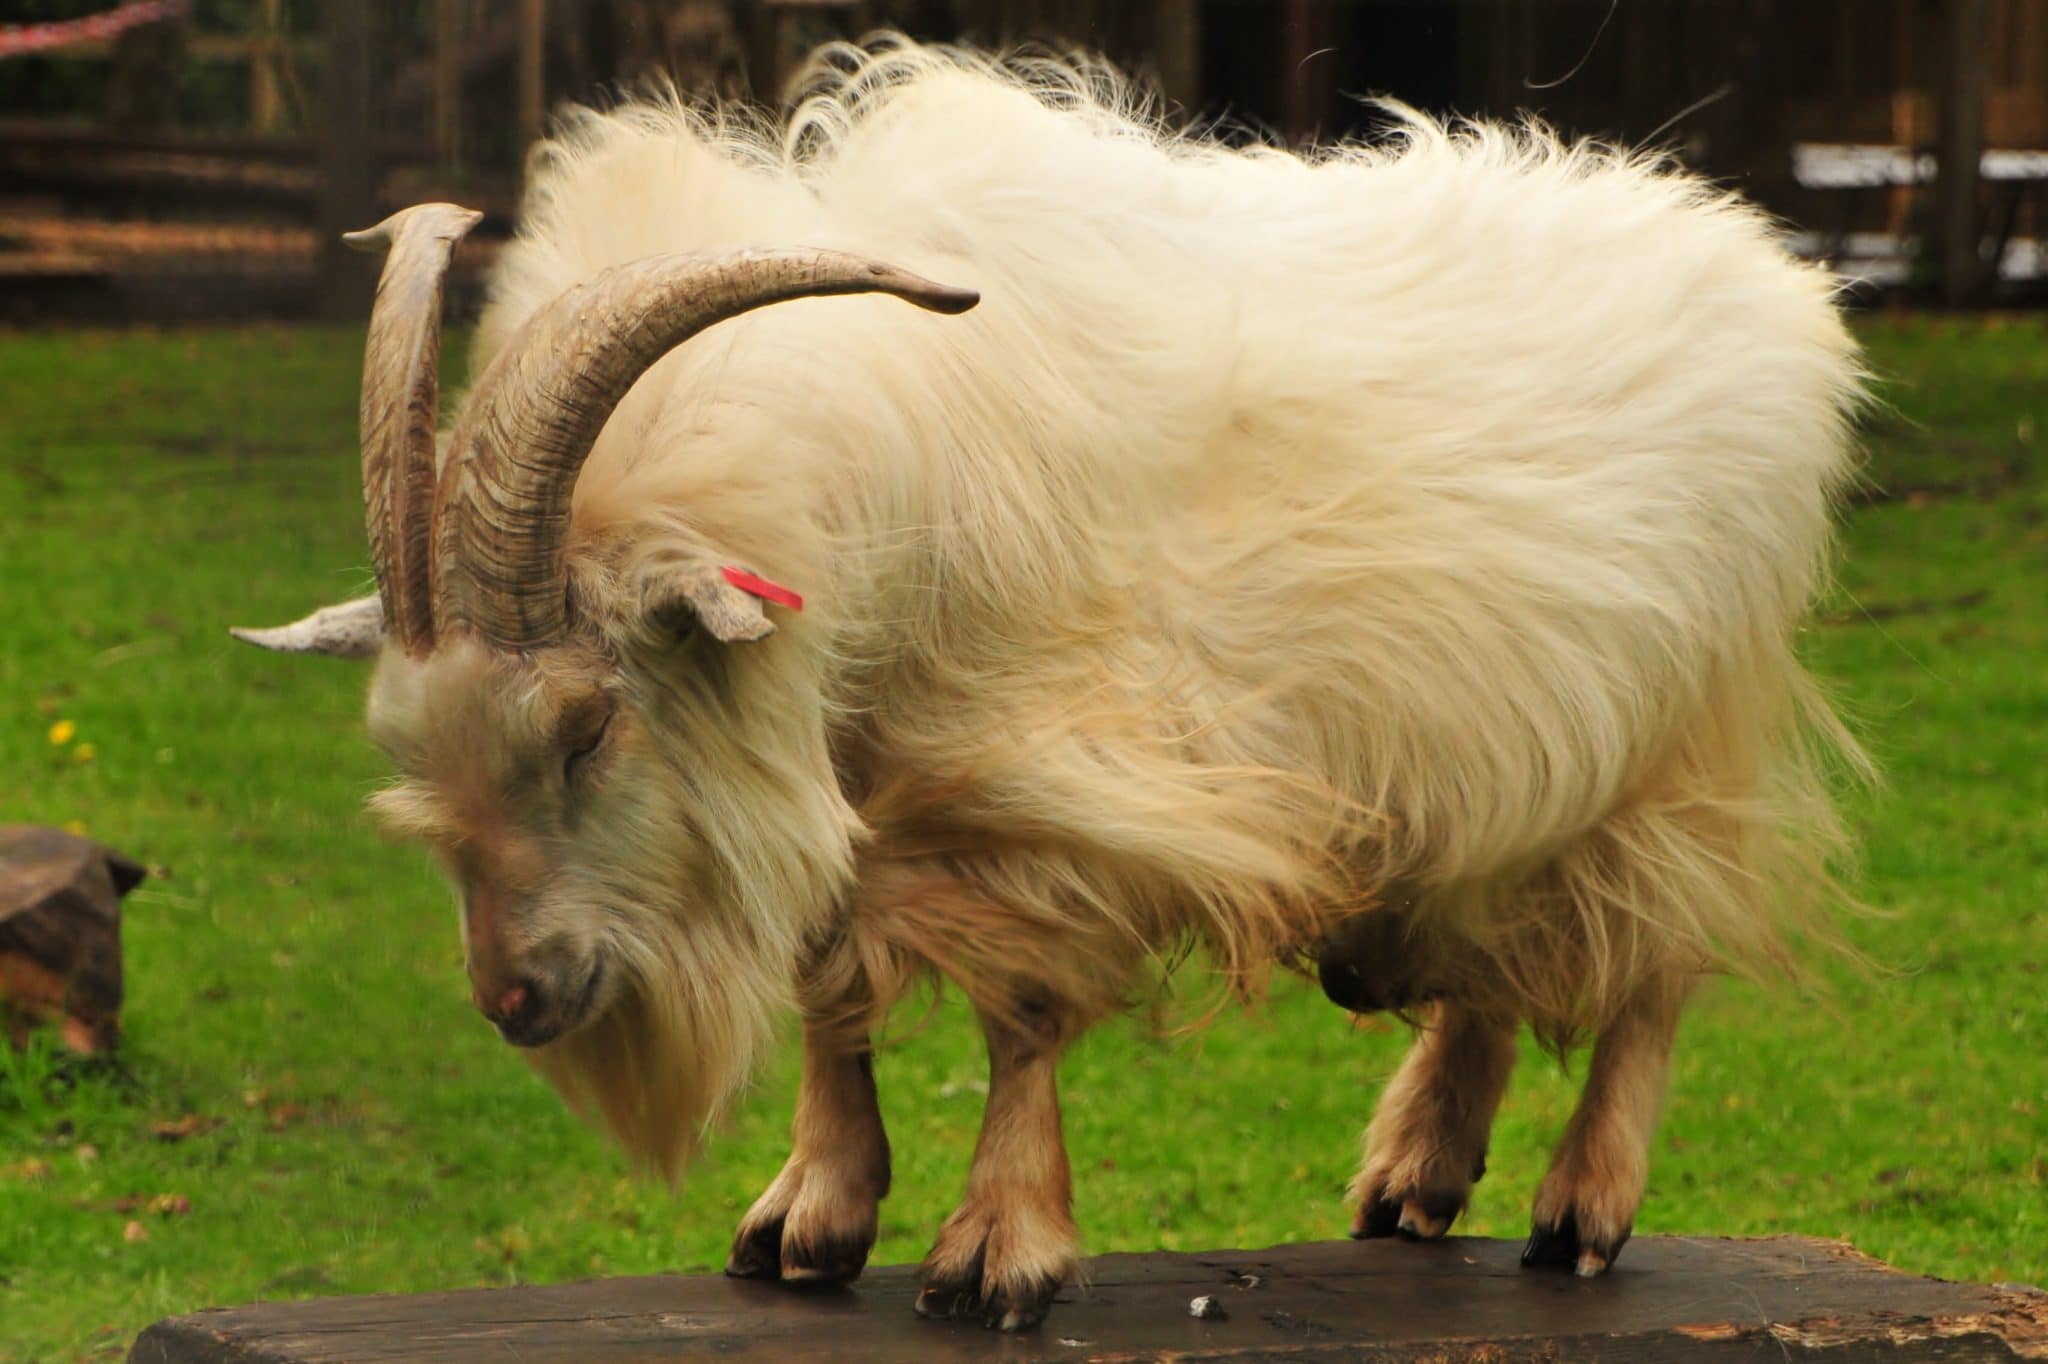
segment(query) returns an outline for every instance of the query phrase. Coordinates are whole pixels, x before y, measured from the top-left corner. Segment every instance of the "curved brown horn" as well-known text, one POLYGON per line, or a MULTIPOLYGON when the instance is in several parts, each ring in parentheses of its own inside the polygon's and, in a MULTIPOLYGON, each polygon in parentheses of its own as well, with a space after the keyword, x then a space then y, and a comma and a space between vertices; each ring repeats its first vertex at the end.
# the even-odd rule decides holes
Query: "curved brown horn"
POLYGON ((980 297, 865 258, 821 250, 780 250, 721 255, 667 254, 618 266, 561 295, 533 316, 483 375, 454 432, 450 457, 438 487, 434 512, 433 595, 445 621, 464 620, 496 646, 525 649, 557 638, 566 623, 566 543, 573 485, 604 423, 635 381, 661 356, 715 323, 771 303, 810 296, 882 292, 938 312, 957 313, 973 307, 980 297))
POLYGON ((482 214, 448 203, 430 203, 405 208, 372 228, 344 235, 346 243, 361 250, 390 247, 377 289, 366 341, 360 411, 360 431, 367 532, 387 629, 409 654, 423 654, 433 643, 432 599, 429 590, 430 519, 434 489, 442 283, 455 245, 480 219, 482 214))

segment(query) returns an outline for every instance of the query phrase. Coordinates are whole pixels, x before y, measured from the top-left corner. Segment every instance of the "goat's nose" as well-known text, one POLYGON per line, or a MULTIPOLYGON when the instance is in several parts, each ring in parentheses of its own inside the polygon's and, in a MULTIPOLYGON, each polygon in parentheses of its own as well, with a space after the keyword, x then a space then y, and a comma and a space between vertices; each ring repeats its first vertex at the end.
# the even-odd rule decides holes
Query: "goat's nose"
POLYGON ((504 990, 490 1011, 495 1020, 504 1021, 516 1016, 527 1004, 533 993, 525 983, 518 983, 511 986, 504 990))
POLYGON ((530 978, 525 978, 498 991, 494 997, 482 989, 477 991, 477 1005, 486 1018, 510 1039, 528 1032, 545 1009, 545 1000, 537 983, 530 978))

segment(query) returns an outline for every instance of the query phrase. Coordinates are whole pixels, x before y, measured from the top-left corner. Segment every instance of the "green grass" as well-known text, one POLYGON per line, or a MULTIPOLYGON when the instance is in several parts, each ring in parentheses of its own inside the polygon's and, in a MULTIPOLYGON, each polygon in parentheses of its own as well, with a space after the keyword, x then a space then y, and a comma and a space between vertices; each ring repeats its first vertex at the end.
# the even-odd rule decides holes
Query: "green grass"
MULTIPOLYGON (((261 657, 228 641, 225 624, 275 622, 362 586, 364 562, 352 450, 358 332, 262 330, 0 336, 0 821, 76 822, 158 870, 128 902, 128 1039, 118 1068, 67 1070, 42 1050, 0 1066, 0 1358, 114 1357, 146 1322, 167 1313, 261 1297, 408 1290, 718 1266, 734 1220, 782 1160, 794 1068, 780 1064, 679 1192, 638 1185, 467 1008, 450 901, 420 853, 380 842, 360 811, 383 766, 361 733, 357 667, 261 657), (166 1142, 151 1127, 191 1115, 201 1130, 166 1142), (182 1215, 133 1204, 162 1194, 187 1200, 182 1215)), ((1841 590, 1810 646, 1888 771, 1888 788, 1853 802, 1868 851, 1864 894, 1891 914, 1850 924, 1852 938, 1896 973, 1842 981, 1829 1009, 1728 984, 1709 991, 1687 1021, 1641 1231, 1840 1236, 1909 1270, 1985 1280, 2048 1280, 2048 477, 2048 328, 1886 320, 1864 328, 1897 410, 1873 425, 1873 473, 1887 485, 1975 481, 1985 487, 1859 509, 1849 517, 1841 590)), ((1288 985, 1262 1015, 1231 1015, 1197 1038, 1156 1038, 1134 1021, 1089 1036, 1063 1068, 1079 1215, 1090 1250, 1249 1245, 1338 1234, 1357 1132, 1405 1040, 1392 1026, 1353 1027, 1311 991, 1288 985)), ((898 1165, 877 1259, 915 1259, 958 1192, 978 1117, 982 1066, 971 1028, 950 1012, 881 1059, 880 1078, 898 1165)), ((1512 1237, 1573 1095, 1572 1079, 1532 1053, 1507 1101, 1467 1229, 1512 1237)))

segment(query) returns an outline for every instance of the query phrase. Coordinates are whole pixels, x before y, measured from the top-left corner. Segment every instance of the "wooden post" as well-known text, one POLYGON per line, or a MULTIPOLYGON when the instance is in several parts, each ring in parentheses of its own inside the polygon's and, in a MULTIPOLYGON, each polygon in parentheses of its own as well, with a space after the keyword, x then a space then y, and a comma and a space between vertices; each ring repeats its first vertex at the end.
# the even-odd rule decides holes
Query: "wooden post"
POLYGON ((1502 81, 1499 71, 1504 61, 1501 37, 1504 21, 1500 0, 1458 0, 1458 32, 1459 68, 1457 89, 1454 105, 1458 112, 1469 114, 1492 112, 1498 107, 1498 93, 1502 81))
POLYGON ((791 83, 807 50, 805 15, 808 9, 842 11, 849 7, 841 0, 755 0, 760 17, 748 36, 749 83, 758 102, 767 107, 781 107, 791 92, 791 83))
POLYGON ((758 1, 743 7, 744 25, 742 34, 749 92, 754 103, 765 108, 774 106, 780 101, 782 17, 780 10, 758 1))
POLYGON ((518 116, 522 150, 539 138, 545 109, 545 55, 546 9, 545 0, 520 0, 518 47, 518 116))
POLYGON ((459 173, 462 159, 464 22, 467 0, 436 0, 434 27, 434 136, 437 173, 444 182, 451 182, 459 173))
POLYGON ((163 133, 172 123, 178 70, 186 55, 186 20, 180 17, 139 25, 120 34, 113 41, 114 69, 107 99, 110 123, 116 131, 127 134, 163 133))
POLYGON ((1496 118, 1509 118, 1533 103, 1527 84, 1533 70, 1535 51, 1535 6, 1522 0, 1466 0, 1467 7, 1461 18, 1461 44, 1469 44, 1472 50, 1466 69, 1474 101, 1464 112, 1482 112, 1496 118))
POLYGON ((260 134, 274 134, 283 127, 282 66, 286 59, 282 36, 281 0, 261 0, 261 30, 249 53, 251 129, 260 134))
POLYGON ((1298 146, 1313 142, 1327 112, 1333 55, 1326 50, 1332 27, 1329 0, 1285 0, 1281 52, 1282 128, 1289 142, 1298 146))
POLYGON ((1987 49, 1989 0, 1945 0, 1944 15, 1945 36, 1939 100, 1939 142, 1937 160, 1935 246, 1943 303, 1952 307, 1968 305, 1979 295, 1982 267, 1978 209, 1980 166, 1984 143, 1988 54, 1987 49))
POLYGON ((1623 139, 1639 139, 1654 128, 1660 119, 1649 117, 1648 106, 1652 90, 1661 98, 1668 86, 1654 79, 1650 54, 1650 18, 1640 6, 1626 6, 1616 16, 1622 31, 1618 36, 1623 53, 1622 94, 1622 110, 1618 126, 1623 139))
POLYGON ((369 112, 370 48, 370 11, 360 0, 322 0, 325 59, 322 73, 320 236, 318 303, 323 316, 336 319, 366 318, 373 296, 377 262, 344 246, 340 234, 372 225, 375 218, 375 173, 369 112))
POLYGON ((1202 32, 1199 0, 1154 0, 1153 15, 1154 50, 1161 92, 1168 101, 1179 106, 1184 115, 1192 116, 1199 110, 1202 97, 1202 32))

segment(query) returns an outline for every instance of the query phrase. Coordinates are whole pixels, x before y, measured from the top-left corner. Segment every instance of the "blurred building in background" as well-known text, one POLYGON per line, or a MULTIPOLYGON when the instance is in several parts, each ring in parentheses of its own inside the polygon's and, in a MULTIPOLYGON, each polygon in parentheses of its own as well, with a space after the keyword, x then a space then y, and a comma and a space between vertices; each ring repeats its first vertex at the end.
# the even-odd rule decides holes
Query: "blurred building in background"
POLYGON ((1104 53, 1159 89, 1171 118, 1223 138, 1299 145, 1373 135, 1381 117, 1363 96, 1385 94, 1433 111, 1498 116, 1535 112, 1571 133, 1660 146, 1755 197, 1796 225, 1799 248, 1834 263, 1868 292, 1964 304, 2034 302, 2048 295, 2048 0, 383 0, 14 0, 0 29, 0 315, 148 317, 366 311, 366 265, 337 252, 336 235, 424 197, 450 198, 486 209, 501 232, 516 207, 521 156, 560 100, 597 100, 653 76, 692 90, 780 101, 805 54, 824 41, 892 28, 925 39, 1080 46, 1104 53))

